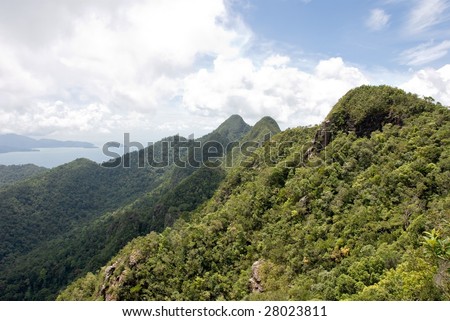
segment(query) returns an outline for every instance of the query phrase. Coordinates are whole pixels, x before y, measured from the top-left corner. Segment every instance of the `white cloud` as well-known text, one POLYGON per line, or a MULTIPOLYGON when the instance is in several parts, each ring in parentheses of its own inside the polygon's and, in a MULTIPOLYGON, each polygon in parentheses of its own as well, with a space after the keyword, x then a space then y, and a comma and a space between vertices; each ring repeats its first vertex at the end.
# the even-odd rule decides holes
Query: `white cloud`
POLYGON ((42 0, 38 5, 33 0, 19 0, 14 2, 0 1, 0 114, 0 124, 5 124, 8 118, 8 129, 19 133, 32 131, 65 135, 63 127, 87 129, 80 124, 89 119, 88 123, 99 122, 91 130, 114 124, 107 121, 116 114, 124 119, 133 118, 133 114, 152 115, 159 109, 165 108, 179 95, 181 80, 194 70, 197 63, 205 58, 212 59, 218 55, 229 57, 239 56, 243 47, 250 39, 251 33, 237 17, 231 16, 223 0, 173 0, 169 1, 139 0, 124 1, 58 1, 42 0), (64 101, 66 112, 57 114, 57 119, 51 118, 47 112, 56 100, 64 101), (98 111, 88 107, 95 105, 105 106, 111 113, 104 112, 104 118, 97 117, 98 111), (54 122, 44 122, 39 115, 49 116, 54 122), (27 119, 36 122, 32 125, 25 123, 27 119))
MULTIPOLYGON (((209 130, 233 113, 240 113, 250 124, 266 114, 274 117, 283 127, 320 123, 337 100, 350 89, 369 82, 364 72, 347 64, 339 57, 315 62, 313 68, 307 71, 295 67, 298 61, 287 55, 275 54, 258 63, 245 51, 253 39, 252 33, 235 13, 229 11, 226 0, 100 0, 96 1, 48 0, 0 1, 0 132, 11 132, 49 136, 64 139, 98 140, 109 135, 120 135, 124 132, 132 132, 135 139, 156 139, 183 130, 187 135, 193 131, 200 136, 198 129, 209 130)), ((449 82, 441 75, 448 75, 448 68, 439 71, 427 70, 414 76, 404 87, 419 93, 426 92, 445 100, 449 82)), ((404 62, 413 65, 419 65, 445 56, 450 46, 449 40, 436 45, 429 43, 403 53, 404 62)), ((377 30, 389 24, 389 18, 379 12, 372 26, 377 30)), ((260 52, 258 58, 265 55, 260 52)))
POLYGON ((213 70, 202 69, 197 73, 186 77, 184 86, 183 103, 191 112, 220 117, 234 113, 238 113, 251 121, 255 121, 263 115, 270 115, 286 126, 296 126, 316 123, 320 123, 340 97, 352 88, 368 82, 365 76, 356 68, 347 66, 341 58, 333 58, 319 62, 314 71, 309 73, 287 65, 288 59, 282 59, 278 56, 271 56, 260 66, 256 66, 249 58, 229 59, 219 56, 215 61, 213 70), (284 61, 282 65, 272 63, 279 60, 284 61))
POLYGON ((290 62, 290 58, 286 56, 277 55, 273 55, 264 60, 264 66, 273 67, 281 67, 285 66, 290 62))
POLYGON ((39 102, 20 111, 16 110, 4 111, 0 120, 1 133, 15 132, 19 123, 21 124, 21 131, 25 133, 40 134, 46 135, 50 132, 59 130, 64 131, 86 132, 94 129, 103 132, 108 131, 105 126, 98 127, 99 124, 108 117, 111 113, 107 106, 100 104, 90 104, 84 107, 79 108, 75 108, 61 101, 56 101, 52 103, 46 102, 39 102))
POLYGON ((414 34, 420 33, 426 31, 432 27, 440 24, 448 19, 446 12, 449 7, 450 9, 450 4, 448 0, 416 0, 416 3, 409 15, 407 26, 407 32, 414 34))
POLYGON ((421 70, 414 74, 412 78, 405 83, 400 86, 402 88, 408 91, 413 92, 422 96, 430 96, 445 105, 450 106, 450 64, 448 64, 438 69, 429 68, 421 70))
POLYGON ((444 57, 447 55, 450 49, 450 40, 445 40, 438 44, 435 44, 432 42, 425 43, 413 48, 407 50, 401 53, 400 58, 403 64, 408 65, 414 66, 418 66, 426 64, 434 61, 444 57))
POLYGON ((384 29, 387 25, 390 19, 390 15, 387 14, 384 10, 380 9, 375 9, 371 10, 370 16, 366 22, 366 25, 370 30, 377 31, 384 29))
POLYGON ((7 46, 0 41, 0 111, 4 108, 8 108, 8 106, 14 106, 18 108, 23 108, 23 102, 39 96, 45 94, 47 86, 50 86, 46 77, 37 75, 32 71, 21 65, 17 55, 15 54, 13 49, 7 46))

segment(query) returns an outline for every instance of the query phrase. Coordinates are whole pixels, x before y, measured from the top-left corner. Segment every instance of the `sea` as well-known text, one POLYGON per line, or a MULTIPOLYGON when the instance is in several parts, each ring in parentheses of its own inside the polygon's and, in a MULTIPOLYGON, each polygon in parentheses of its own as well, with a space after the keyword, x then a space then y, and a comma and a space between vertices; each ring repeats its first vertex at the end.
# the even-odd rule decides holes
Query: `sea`
POLYGON ((104 155, 101 148, 39 148, 34 151, 22 152, 0 153, 0 165, 10 165, 33 164, 48 168, 53 168, 63 164, 68 163, 79 158, 86 158, 98 163, 101 163, 110 159, 110 157, 104 155))

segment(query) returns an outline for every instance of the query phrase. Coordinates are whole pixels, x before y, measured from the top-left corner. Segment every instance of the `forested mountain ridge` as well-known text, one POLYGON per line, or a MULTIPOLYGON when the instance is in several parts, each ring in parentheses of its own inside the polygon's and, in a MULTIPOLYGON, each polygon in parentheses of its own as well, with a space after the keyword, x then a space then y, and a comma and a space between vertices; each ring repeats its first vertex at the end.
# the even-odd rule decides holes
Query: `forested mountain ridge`
POLYGON ((156 174, 134 170, 124 171, 120 169, 103 169, 97 164, 86 159, 79 159, 70 163, 60 166, 34 178, 16 183, 0 190, 0 241, 2 245, 0 252, 0 263, 8 256, 15 256, 26 252, 40 243, 67 231, 77 224, 87 221, 103 212, 116 208, 129 202, 157 184, 156 174))
MULTIPOLYGON (((161 174, 143 169, 103 168, 98 164, 86 159, 79 159, 70 163, 54 168, 34 177, 0 188, 0 241, 2 245, 0 252, 0 298, 4 300, 47 299, 51 296, 48 291, 41 292, 33 287, 33 280, 40 278, 53 278, 47 266, 58 265, 55 261, 62 249, 56 246, 56 251, 39 251, 53 241, 63 238, 67 238, 74 229, 89 225, 103 214, 130 203, 161 183, 161 174), (37 291, 42 294, 37 295, 32 291, 37 291), (42 265, 36 264, 39 259, 42 265)), ((58 266, 59 274, 69 275, 70 266, 58 266)), ((50 280, 47 284, 54 282, 50 280)))
POLYGON ((249 125, 243 120, 241 116, 237 115, 232 115, 223 123, 219 127, 209 134, 204 136, 199 139, 202 142, 212 141, 216 141, 220 143, 225 146, 232 142, 237 142, 241 140, 253 127, 249 125))
POLYGON ((0 280, 4 282, 3 296, 10 300, 50 300, 55 298, 58 291, 73 279, 90 271, 95 271, 112 257, 121 248, 130 240, 140 235, 144 235, 153 230, 162 231, 165 227, 170 226, 177 217, 194 209, 211 196, 224 175, 222 170, 203 168, 190 173, 186 170, 173 170, 162 177, 164 183, 130 203, 116 210, 104 213, 86 223, 79 223, 66 233, 51 239, 5 265, 0 280))
POLYGON ((31 164, 27 164, 25 165, 0 165, 0 188, 3 186, 32 177, 35 175, 42 173, 48 170, 47 168, 41 167, 31 164))
MULTIPOLYGON (((188 161, 185 167, 174 166, 176 141, 187 142, 185 138, 176 136, 164 139, 145 149, 128 154, 101 165, 81 159, 48 171, 45 175, 4 190, 0 202, 1 213, 4 223, 0 227, 3 242, 0 281, 1 299, 18 300, 35 300, 54 299, 57 293, 73 279, 102 266, 121 248, 133 238, 154 231, 161 231, 172 224, 180 216, 186 215, 211 197, 225 175, 224 168, 191 167, 188 161), (149 161, 161 162, 167 157, 167 166, 152 167, 149 161), (168 148, 165 156, 164 145, 168 148)), ((252 131, 252 127, 245 123, 240 116, 233 115, 211 133, 200 138, 199 142, 217 141, 224 145, 240 139, 252 131)), ((190 157, 183 148, 178 157, 185 161, 190 157)), ((264 130, 260 133, 268 133, 271 129, 264 130)))
POLYGON ((161 233, 151 233, 133 240, 96 274, 90 273, 73 283, 59 296, 60 300, 371 300, 450 300, 449 270, 450 264, 450 112, 448 108, 394 88, 362 86, 349 92, 334 107, 322 125, 314 127, 289 129, 275 136, 240 166, 231 169, 212 198, 203 206, 161 233), (281 147, 268 162, 267 150, 274 143, 281 147))
POLYGON ((274 119, 268 116, 265 116, 254 125, 251 131, 246 134, 243 139, 243 141, 250 142, 254 142, 263 141, 267 133, 271 133, 272 135, 277 134, 281 131, 278 124, 277 123, 274 119))

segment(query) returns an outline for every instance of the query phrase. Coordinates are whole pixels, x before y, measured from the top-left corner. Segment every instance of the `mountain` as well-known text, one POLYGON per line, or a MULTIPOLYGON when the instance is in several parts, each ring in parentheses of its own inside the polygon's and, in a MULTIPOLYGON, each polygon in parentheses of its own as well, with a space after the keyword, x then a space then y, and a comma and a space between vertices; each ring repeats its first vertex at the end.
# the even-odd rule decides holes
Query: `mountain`
POLYGON ((90 148, 95 148, 95 145, 86 142, 72 141, 61 141, 49 139, 42 139, 38 140, 28 137, 20 135, 14 134, 4 134, 0 136, 0 153, 14 152, 19 151, 30 151, 36 148, 56 148, 67 147, 90 148))
POLYGON ((45 172, 48 169, 31 164, 26 165, 10 165, 8 166, 4 165, 0 165, 0 188, 3 186, 19 181, 32 177, 37 174, 45 172))
POLYGON ((67 147, 72 148, 97 148, 94 144, 86 142, 76 141, 61 141, 50 139, 41 139, 37 141, 37 146, 34 148, 63 148, 67 147))
POLYGON ((243 136, 249 132, 253 128, 243 120, 241 116, 237 115, 232 115, 215 130, 209 134, 199 139, 201 142, 212 141, 216 141, 220 143, 225 147, 227 145, 232 142, 237 142, 241 140, 243 136))
POLYGON ((450 112, 448 108, 386 86, 371 87, 364 86, 352 90, 335 105, 322 125, 311 127, 300 127, 281 132, 255 151, 250 162, 231 168, 210 200, 160 233, 155 232, 134 239, 97 272, 87 274, 70 285, 59 295, 58 300, 382 300, 450 300, 450 279, 448 269, 450 265, 450 112), (266 161, 268 143, 278 151, 270 163, 266 161))
POLYGON ((242 164, 251 160, 255 149, 260 146, 270 137, 277 134, 281 131, 275 120, 267 116, 259 120, 255 125, 244 132, 241 132, 244 134, 239 141, 230 142, 226 145, 226 154, 223 165, 228 169, 242 164))
POLYGON ((4 264, 0 278, 5 285, 2 291, 2 298, 10 300, 52 300, 61 289, 74 279, 90 271, 95 271, 109 260, 114 254, 135 237, 146 234, 153 230, 161 231, 170 226, 180 215, 194 209, 210 197, 223 177, 222 171, 211 169, 200 169, 191 174, 173 172, 162 177, 160 181, 167 185, 158 187, 153 191, 139 197, 134 201, 115 210, 108 211, 88 221, 74 223, 72 229, 60 235, 55 236, 24 254, 4 264), (170 180, 175 181, 169 184, 170 180))
POLYGON ((28 137, 14 134, 2 134, 4 135, 0 135, 0 146, 3 148, 7 148, 27 150, 34 148, 35 144, 36 144, 36 140, 33 139, 28 137))
POLYGON ((326 122, 330 124, 327 128, 332 131, 343 131, 348 132, 353 131, 358 136, 369 136, 374 131, 381 130, 383 126, 389 123, 401 126, 407 118, 432 109, 432 105, 426 100, 418 100, 416 96, 412 95, 406 95, 400 90, 387 86, 376 87, 368 86, 363 86, 359 88, 352 90, 339 101, 327 117, 326 122), (383 93, 381 96, 380 91, 383 93))
POLYGON ((280 133, 281 131, 276 121, 272 118, 268 116, 265 116, 255 124, 251 130, 244 136, 243 141, 249 142, 253 141, 257 142, 261 142, 265 139, 267 134, 274 135, 280 133))
POLYGON ((9 256, 15 256, 26 252, 47 240, 63 233, 71 229, 73 225, 89 220, 105 211, 114 209, 135 199, 157 184, 157 175, 153 172, 146 172, 134 170, 112 169, 103 168, 94 162, 84 159, 80 159, 48 171, 31 179, 19 182, 0 190, 0 215, 2 224, 0 226, 0 241, 3 246, 0 250, 0 263, 9 256))
MULTIPOLYGON (((0 298, 4 300, 33 300, 54 299, 59 291, 71 281, 89 272, 95 271, 103 265, 124 246, 135 237, 145 235, 152 231, 160 232, 169 227, 180 217, 189 218, 191 212, 200 206, 212 196, 225 176, 225 170, 221 168, 192 165, 191 158, 185 147, 178 149, 179 145, 194 144, 182 137, 174 136, 162 140, 149 147, 99 165, 86 160, 80 160, 48 171, 37 180, 27 181, 5 190, 5 197, 0 194, 0 205, 6 225, 0 227, 0 233, 5 232, 1 243, 7 245, 1 253, 0 270, 0 298), (177 158, 187 166, 178 166, 177 158)), ((205 143, 214 139, 225 144, 242 138, 251 128, 238 116, 232 116, 214 131, 197 141, 205 143)))

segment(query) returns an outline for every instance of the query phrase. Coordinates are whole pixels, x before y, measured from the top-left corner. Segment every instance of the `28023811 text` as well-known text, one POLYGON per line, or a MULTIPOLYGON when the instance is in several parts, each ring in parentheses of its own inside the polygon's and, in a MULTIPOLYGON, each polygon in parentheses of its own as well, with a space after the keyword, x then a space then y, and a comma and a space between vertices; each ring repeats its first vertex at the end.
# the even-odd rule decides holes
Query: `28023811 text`
POLYGON ((280 316, 285 317, 285 316, 296 317, 327 317, 326 310, 325 306, 318 307, 320 306, 265 306, 265 312, 264 316, 271 317, 276 317, 280 316))

